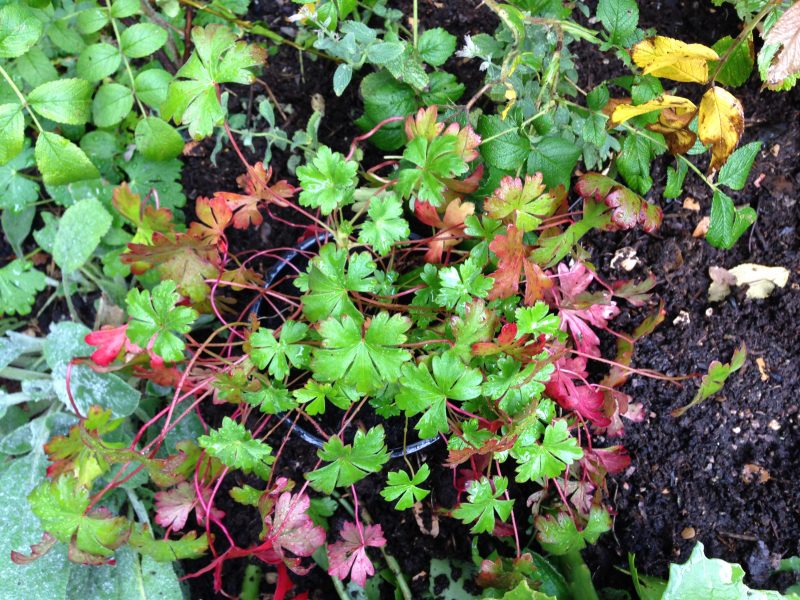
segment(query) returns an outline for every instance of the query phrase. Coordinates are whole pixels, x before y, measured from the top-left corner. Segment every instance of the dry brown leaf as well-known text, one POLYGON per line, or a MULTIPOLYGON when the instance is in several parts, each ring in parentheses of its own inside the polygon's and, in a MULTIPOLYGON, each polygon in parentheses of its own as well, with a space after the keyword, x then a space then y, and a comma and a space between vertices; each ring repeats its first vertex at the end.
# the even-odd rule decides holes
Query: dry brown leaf
POLYGON ((689 210, 696 212, 700 211, 701 207, 698 201, 691 196, 687 196, 684 200, 683 204, 683 208, 689 210))
POLYGON ((784 13, 770 30, 764 39, 765 45, 783 46, 775 56, 767 71, 767 85, 771 88, 780 88, 786 80, 800 74, 800 2, 797 2, 784 13))
POLYGON ((770 474, 765 468, 759 465, 751 463, 743 465, 741 477, 744 483, 749 484, 755 483, 764 484, 770 480, 770 474))
POLYGON ((755 362, 756 362, 760 374, 760 378, 762 382, 768 381, 770 377, 767 371, 766 362, 762 357, 758 357, 755 362))
POLYGON ((729 295, 731 286, 736 285, 736 277, 727 270, 721 267, 711 266, 708 271, 712 281, 708 290, 708 300, 711 302, 719 302, 729 295))
POLYGON ((719 55, 712 49, 700 44, 688 44, 676 39, 660 36, 656 36, 644 40, 635 45, 631 50, 631 55, 636 65, 643 69, 643 73, 682 82, 705 83, 709 80, 708 61, 719 60, 719 55))
POLYGON ((710 219, 708 216, 704 216, 698 223, 692 234, 694 238, 704 237, 708 231, 710 223, 710 219))
POLYGON ((700 103, 698 129, 698 134, 703 144, 711 146, 712 158, 709 171, 716 172, 727 160, 738 144, 744 129, 744 112, 741 102, 727 91, 722 88, 714 86, 705 93, 700 103))
POLYGON ((746 297, 752 299, 762 299, 766 298, 774 291, 776 287, 784 287, 788 281, 790 272, 786 269, 782 267, 771 267, 749 263, 743 263, 729 270, 729 273, 735 277, 737 286, 748 286, 746 297))

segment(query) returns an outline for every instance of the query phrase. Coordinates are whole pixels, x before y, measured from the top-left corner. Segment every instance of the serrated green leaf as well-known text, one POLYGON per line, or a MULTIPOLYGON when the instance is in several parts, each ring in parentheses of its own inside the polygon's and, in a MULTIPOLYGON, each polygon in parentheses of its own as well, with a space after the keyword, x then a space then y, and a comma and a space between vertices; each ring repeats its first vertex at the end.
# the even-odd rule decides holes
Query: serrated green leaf
POLYGON ((32 12, 28 7, 21 3, 8 3, 0 9, 0 58, 14 58, 25 54, 41 37, 43 30, 43 23, 32 12))
POLYGON ((321 146, 311 161, 297 169, 298 178, 303 189, 299 197, 300 204, 312 208, 319 208, 323 215, 328 215, 334 210, 352 203, 357 179, 358 164, 354 161, 346 160, 342 154, 333 151, 326 146, 321 146))
POLYGON ((366 49, 366 55, 369 62, 380 66, 385 65, 392 61, 396 61, 403 53, 406 45, 402 42, 378 42, 369 45, 366 49))
POLYGON ((42 175, 43 182, 47 185, 62 185, 88 179, 93 179, 99 177, 99 173, 80 148, 70 141, 60 135, 49 132, 42 132, 37 139, 35 147, 35 157, 37 166, 42 175))
POLYGON ((454 309, 459 313, 466 304, 474 298, 485 298, 493 286, 494 280, 483 275, 479 265, 474 257, 469 257, 462 265, 443 268, 438 272, 439 288, 435 301, 442 307, 454 309))
POLYGON ((160 118, 151 116, 141 119, 137 124, 135 131, 135 140, 137 147, 146 159, 156 161, 162 161, 174 159, 181 154, 184 144, 182 136, 170 125, 160 118))
POLYGON ((86 47, 81 53, 76 64, 76 70, 79 77, 92 82, 97 82, 113 74, 118 68, 121 63, 122 57, 118 48, 107 43, 97 43, 86 47))
POLYGON ((632 37, 637 27, 639 16, 639 10, 635 0, 600 0, 597 9, 597 16, 609 34, 611 42, 623 46, 628 46, 632 41, 632 37))
POLYGON ((748 206, 740 209, 736 208, 731 198, 718 189, 713 194, 709 228, 705 238, 709 243, 717 248, 730 249, 755 221, 757 216, 754 210, 748 206))
POLYGON ((135 78, 134 82, 137 97, 144 103, 153 108, 159 109, 166 99, 169 86, 174 77, 168 72, 162 69, 155 68, 140 72, 135 78))
POLYGON ((517 125, 511 118, 504 121, 499 116, 493 115, 489 116, 481 115, 478 121, 478 131, 483 141, 480 147, 480 151, 483 158, 490 166, 507 171, 514 171, 523 166, 531 150, 529 138, 521 136, 517 125))
POLYGON ((668 167, 667 170, 667 180, 664 192, 664 198, 673 199, 678 197, 682 194, 685 178, 688 172, 688 166, 686 162, 679 159, 676 168, 668 167))
POLYGON ((111 5, 110 13, 113 18, 118 19, 128 18, 141 12, 141 5, 139 1, 135 0, 114 0, 111 5))
POLYGON ((415 365, 404 365, 400 382, 400 388, 396 395, 395 400, 399 408, 409 417, 420 413, 424 413, 416 426, 422 438, 430 438, 448 430, 446 404, 448 399, 463 401, 473 399, 480 395, 483 376, 479 370, 467 368, 451 351, 432 358, 430 371, 425 363, 415 365))
POLYGON ((89 109, 91 101, 92 86, 89 82, 82 79, 72 78, 66 78, 42 84, 29 93, 27 97, 30 106, 38 113, 44 117, 58 123, 77 125, 85 124, 89 118, 89 109))
POLYGON ((581 153, 581 148, 574 143, 560 137, 546 137, 534 145, 528 158, 527 167, 529 173, 542 172, 544 183, 551 188, 563 184, 567 189, 581 153))
POLYGON ((48 57, 41 48, 34 46, 16 60, 16 65, 19 73, 23 80, 31 87, 36 87, 44 83, 55 80, 59 78, 59 74, 48 57))
POLYGON ((97 199, 88 198, 80 201, 67 209, 60 220, 54 243, 53 258, 56 263, 64 273, 71 273, 83 266, 91 256, 110 227, 112 222, 111 216, 97 199))
POLYGON ((96 6, 81 11, 77 16, 76 21, 76 27, 79 33, 83 35, 89 35, 99 31, 108 24, 109 20, 108 11, 96 6))
POLYGON ((411 359, 411 354, 398 345, 406 343, 406 334, 412 323, 399 313, 391 316, 386 312, 381 312, 362 327, 362 320, 345 315, 339 318, 329 318, 318 326, 323 345, 313 353, 312 366, 316 378, 323 381, 338 381, 354 387, 362 394, 370 393, 384 385, 398 380, 402 365, 411 359))
POLYGON ((443 65, 450 57, 455 50, 457 42, 457 38, 441 27, 437 27, 426 31, 419 37, 417 49, 423 61, 432 66, 437 67, 443 65))
POLYGON ((534 336, 538 336, 542 334, 553 336, 559 335, 560 319, 557 315, 549 313, 549 306, 544 302, 538 301, 531 307, 520 307, 515 310, 515 319, 518 327, 517 338, 527 334, 534 336))
POLYGON ((522 445, 515 445, 513 452, 518 463, 515 480, 521 483, 528 481, 535 481, 559 476, 569 465, 583 457, 583 453, 576 439, 570 435, 565 419, 560 419, 546 427, 542 441, 538 443, 522 445))
POLYGON ((337 66, 333 76, 333 86, 334 92, 337 96, 341 96, 344 91, 348 86, 352 78, 353 70, 350 64, 342 63, 337 66))
POLYGON ((271 453, 272 449, 269 445, 259 440, 254 439, 244 425, 233 420, 228 417, 224 417, 220 428, 198 438, 198 445, 206 450, 209 455, 219 459, 226 466, 246 472, 251 472, 262 470, 274 462, 275 458, 271 453))
POLYGON ((130 58, 142 58, 150 55, 159 49, 166 43, 168 35, 166 30, 156 24, 150 23, 137 23, 126 29, 120 34, 120 48, 125 55, 130 58))
POLYGON ((92 114, 95 125, 102 128, 114 126, 127 117, 133 107, 134 99, 131 89, 124 85, 117 83, 106 83, 101 86, 95 95, 92 105, 92 114))
POLYGON ((734 190, 740 190, 744 188, 746 182, 754 161, 758 154, 763 144, 761 141, 755 141, 739 148, 729 156, 726 162, 719 171, 718 180, 718 184, 726 186, 734 190))
POLYGON ((430 467, 426 464, 422 464, 412 478, 404 471, 392 471, 387 474, 387 485, 380 493, 383 498, 390 502, 396 500, 395 508, 398 510, 404 510, 411 507, 428 496, 430 492, 418 486, 426 481, 430 473, 430 467))
POLYGON ((333 435, 318 452, 319 458, 330 463, 305 475, 312 488, 323 493, 330 495, 336 487, 346 487, 362 479, 371 473, 379 472, 382 466, 388 461, 390 457, 384 442, 384 429, 379 425, 370 429, 365 434, 362 430, 357 431, 352 444, 345 445, 339 437, 333 435))
MULTIPOLYGON (((389 72, 382 70, 368 75, 362 81, 360 87, 361 96, 364 102, 364 115, 357 120, 357 125, 364 131, 372 129, 379 123, 392 116, 398 116, 405 117, 418 109, 415 91, 408 85, 395 79, 389 72)), ((381 150, 394 150, 400 147, 407 141, 401 122, 395 122, 386 125, 369 139, 381 150)))
POLYGON ((177 336, 187 333, 198 314, 194 309, 184 306, 176 306, 181 296, 177 293, 175 281, 167 280, 158 284, 151 292, 147 290, 131 289, 126 298, 127 309, 131 319, 127 329, 127 336, 134 343, 143 348, 150 346, 152 340, 152 351, 168 361, 180 361, 183 357, 184 341, 177 336))
POLYGON ((30 313, 37 294, 45 288, 45 276, 40 271, 33 269, 32 263, 23 259, 15 259, 0 269, 0 315, 6 316, 15 314, 25 315, 30 313))
POLYGON ((298 343, 304 340, 308 332, 308 326, 294 321, 286 321, 281 327, 280 333, 277 339, 272 329, 259 329, 249 337, 248 344, 250 358, 259 369, 267 369, 270 375, 280 380, 284 379, 290 372, 290 364, 296 368, 306 367, 310 355, 309 346, 298 343))
POLYGON ((501 500, 508 487, 508 478, 495 476, 490 481, 487 477, 483 477, 479 480, 472 480, 467 487, 468 496, 466 502, 462 502, 452 513, 453 517, 461 519, 465 524, 475 522, 471 529, 471 533, 489 533, 494 530, 496 517, 503 521, 509 519, 514 502, 513 500, 501 500))
POLYGON ((362 224, 359 239, 360 243, 368 244, 381 256, 388 254, 395 242, 408 239, 410 232, 408 223, 403 217, 403 209, 400 201, 395 194, 385 194, 371 199, 368 211, 368 219, 362 224))
POLYGON ((21 105, 16 103, 0 104, 0 165, 4 165, 19 154, 22 150, 24 143, 24 117, 21 105))
MULTIPOLYGON (((748 38, 740 43, 738 39, 734 40, 731 36, 725 36, 713 45, 712 49, 721 57, 726 56, 726 62, 716 75, 716 80, 723 85, 731 87, 739 87, 747 81, 752 73, 755 62, 755 56, 752 32, 748 38), (738 44, 732 52, 728 54, 734 43, 738 44)), ((714 74, 718 67, 718 61, 709 61, 709 71, 714 74)))

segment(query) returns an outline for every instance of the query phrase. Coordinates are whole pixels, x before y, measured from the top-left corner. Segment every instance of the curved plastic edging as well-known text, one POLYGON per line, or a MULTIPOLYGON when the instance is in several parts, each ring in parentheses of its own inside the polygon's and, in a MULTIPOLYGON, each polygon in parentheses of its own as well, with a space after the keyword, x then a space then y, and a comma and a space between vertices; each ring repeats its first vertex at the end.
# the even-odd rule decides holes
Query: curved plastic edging
MULTIPOLYGON (((311 237, 301 242, 292 250, 285 252, 279 261, 269 269, 265 276, 265 287, 269 287, 285 268, 287 264, 294 260, 300 252, 307 251, 315 245, 320 245, 330 238, 330 233, 322 233, 317 236, 311 237)), ((418 441, 405 447, 394 448, 390 452, 391 458, 398 458, 412 454, 430 446, 440 438, 434 437, 418 441)), ((298 425, 284 420, 284 426, 291 427, 291 431, 306 442, 321 449, 325 441, 298 425)), ((253 307, 252 311, 258 318, 261 305, 261 298, 259 298, 253 307)), ((276 416, 282 416, 282 412, 276 416)))

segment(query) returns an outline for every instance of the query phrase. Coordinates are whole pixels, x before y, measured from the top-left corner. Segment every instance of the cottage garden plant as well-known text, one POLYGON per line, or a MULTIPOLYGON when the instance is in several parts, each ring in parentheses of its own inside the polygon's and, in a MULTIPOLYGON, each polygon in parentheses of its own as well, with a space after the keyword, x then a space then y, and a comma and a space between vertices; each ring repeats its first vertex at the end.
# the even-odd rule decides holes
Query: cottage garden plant
MULTIPOLYGON (((161 2, 154 4, 118 0, 109 4, 13 2, 1 7, 0 53, 4 231, 18 258, 0 269, 0 306, 6 316, 29 314, 42 291, 66 300, 75 322, 56 323, 45 338, 13 331, 21 322, 8 319, 0 355, 4 377, 15 382, 1 398, 3 504, 21 509, 2 548, 14 562, 2 568, 3 580, 60 599, 79 589, 95 598, 137 586, 145 597, 182 597, 178 579, 212 573, 214 591, 257 598, 262 566, 277 573, 269 592, 284 599, 313 567, 327 571, 340 597, 413 597, 409 578, 392 554, 391 530, 363 510, 363 490, 376 490, 394 509, 456 520, 474 541, 474 596, 496 598, 598 598, 580 551, 613 526, 606 477, 623 473, 631 462, 623 446, 625 421, 642 419, 643 405, 621 389, 631 375, 668 378, 632 367, 634 343, 664 320, 664 310, 652 296, 656 278, 612 282, 596 270, 581 240, 596 231, 658 231, 663 212, 644 196, 652 189, 651 162, 661 154, 672 154, 664 196, 677 197, 689 172, 707 182, 713 196, 708 243, 729 249, 754 221, 752 208, 735 206, 725 189, 742 190, 760 144, 738 147, 744 126, 743 109, 733 92, 754 69, 752 34, 760 27, 769 44, 759 64, 770 86, 787 88, 797 77, 782 28, 798 19, 798 4, 771 1, 748 13, 742 35, 711 48, 643 32, 634 0, 599 1, 594 30, 574 20, 587 6, 547 2, 485 3, 501 23, 497 30, 458 40, 441 27, 422 30, 417 18, 377 2, 324 1, 297 5, 295 41, 241 17, 247 9, 231 3, 161 2), (359 84, 365 112, 356 124, 365 132, 339 152, 316 142, 313 128, 278 148, 300 150, 294 177, 277 180, 267 162, 248 162, 241 144, 260 132, 237 129, 229 97, 268 67, 264 39, 338 62, 331 83, 334 94, 359 84), (197 198, 186 219, 177 158, 186 140, 215 135, 241 158, 240 189, 197 198), (580 40, 621 57, 632 73, 589 90, 579 88, 574 47, 580 40), (233 240, 266 220, 295 229, 300 249, 254 248, 234 254, 233 240), (447 66, 456 53, 485 72, 485 83, 471 98, 447 66), (82 325, 72 295, 99 292, 107 309, 92 331, 82 325), (641 308, 642 318, 629 332, 612 327, 622 305, 641 308), (232 516, 241 510, 257 516, 259 530, 249 537, 234 529, 232 516), (443 506, 430 491, 446 472, 455 502, 443 506), (700 105, 672 92, 676 82, 702 86, 700 105), (307 444, 314 458, 298 473, 285 459, 307 444), (250 560, 244 581, 225 578, 231 562, 250 560), (385 154, 376 165, 363 160, 366 144, 385 154), (689 157, 708 155, 706 170, 689 157)), ((698 549, 665 583, 630 572, 640 597, 680 598, 697 584, 746 597, 742 574, 698 549)), ((716 364, 702 382, 694 403, 712 395, 744 361, 744 347, 726 365, 716 364)), ((264 127, 276 132, 272 102, 264 98, 259 109, 264 127)))

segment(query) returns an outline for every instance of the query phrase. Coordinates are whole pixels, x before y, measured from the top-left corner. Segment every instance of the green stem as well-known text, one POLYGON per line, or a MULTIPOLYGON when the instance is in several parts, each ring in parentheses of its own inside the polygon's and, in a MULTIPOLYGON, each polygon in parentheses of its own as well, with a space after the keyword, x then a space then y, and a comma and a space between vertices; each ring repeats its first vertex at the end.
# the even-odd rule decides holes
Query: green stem
POLYGON ((40 380, 51 378, 49 375, 40 372, 9 366, 7 366, 0 370, 0 378, 2 378, 17 381, 40 380))
POLYGON ((18 98, 21 104, 30 115, 38 130, 41 134, 43 132, 43 128, 29 105, 27 100, 9 75, 1 65, 0 67, 0 74, 4 78, 18 98))
POLYGON ((418 0, 413 0, 413 47, 416 49, 418 45, 418 0))
POLYGON ((739 34, 734 42, 722 56, 709 82, 713 87, 717 77, 735 51, 747 38, 757 26, 782 0, 771 0, 744 28, 739 34))
POLYGON ((575 550, 558 558, 557 562, 561 565, 563 574, 565 575, 573 600, 600 600, 592 581, 591 573, 588 567, 585 563, 579 551, 575 550))
POLYGON ((261 580, 263 571, 259 565, 255 564, 249 564, 245 569, 241 587, 240 600, 258 600, 259 596, 261 580))
POLYGON ((119 51, 129 77, 131 89, 135 99, 143 118, 146 118, 148 115, 136 92, 135 79, 129 62, 124 52, 122 51, 122 47, 120 35, 116 20, 111 13, 111 4, 110 0, 104 0, 108 11, 108 16, 111 23, 112 27, 119 51))

